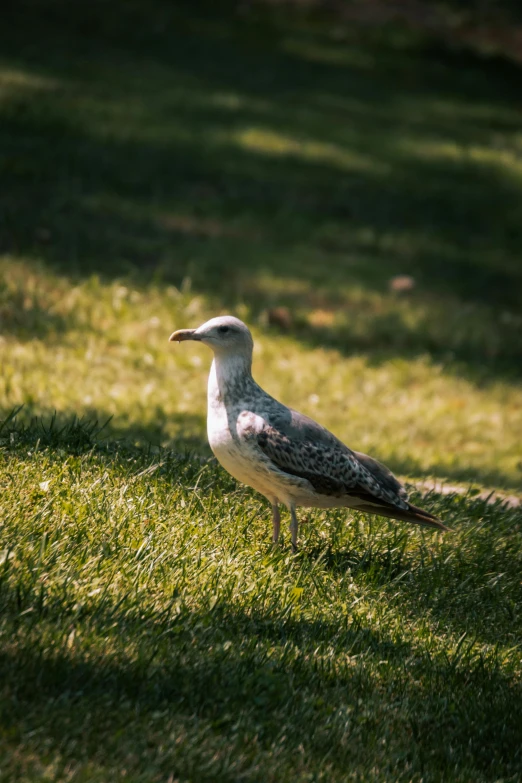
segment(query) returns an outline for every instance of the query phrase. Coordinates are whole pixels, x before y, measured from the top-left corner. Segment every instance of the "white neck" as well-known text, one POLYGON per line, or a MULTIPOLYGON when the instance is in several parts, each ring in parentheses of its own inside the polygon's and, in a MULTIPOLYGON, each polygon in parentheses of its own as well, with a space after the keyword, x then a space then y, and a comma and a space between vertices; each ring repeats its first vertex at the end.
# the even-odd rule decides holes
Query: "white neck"
POLYGON ((211 367, 208 384, 208 395, 215 400, 224 401, 242 397, 247 389, 253 382, 251 371, 251 355, 237 353, 233 354, 215 354, 211 367))

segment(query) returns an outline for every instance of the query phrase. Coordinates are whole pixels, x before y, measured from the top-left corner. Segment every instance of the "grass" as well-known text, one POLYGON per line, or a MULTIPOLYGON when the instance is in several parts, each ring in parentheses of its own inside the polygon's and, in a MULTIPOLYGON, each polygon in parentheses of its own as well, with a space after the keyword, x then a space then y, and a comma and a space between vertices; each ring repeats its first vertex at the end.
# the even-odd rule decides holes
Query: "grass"
POLYGON ((431 503, 458 531, 444 539, 358 516, 347 526, 345 512, 314 513, 301 553, 293 558, 288 547, 270 551, 266 510, 248 490, 236 487, 215 465, 166 452, 154 456, 129 447, 89 445, 91 434, 78 423, 64 430, 11 429, 4 451, 2 478, 3 551, 2 556, 2 770, 8 780, 350 780, 517 780, 520 772, 520 581, 521 555, 520 512, 458 496, 431 503))
POLYGON ((0 780, 13 781, 398 781, 519 781, 521 774, 521 509, 481 500, 467 486, 519 492, 521 480, 521 198, 520 71, 508 62, 448 51, 399 28, 340 30, 306 17, 161 2, 75 5, 49 0, 39 4, 9 3, 0 32, 0 167, 3 189, 0 241, 0 780), (272 394, 318 419, 351 445, 379 457, 411 484, 429 475, 464 488, 462 494, 413 496, 447 521, 455 533, 444 537, 347 512, 310 512, 302 528, 300 553, 269 549, 269 510, 261 498, 233 481, 211 460, 205 436, 205 387, 209 356, 203 346, 168 345, 169 333, 229 310, 251 323, 256 337, 255 375, 272 394), (399 296, 388 283, 398 273, 414 277, 414 290, 399 296), (276 307, 289 307, 290 323, 272 324, 276 307))

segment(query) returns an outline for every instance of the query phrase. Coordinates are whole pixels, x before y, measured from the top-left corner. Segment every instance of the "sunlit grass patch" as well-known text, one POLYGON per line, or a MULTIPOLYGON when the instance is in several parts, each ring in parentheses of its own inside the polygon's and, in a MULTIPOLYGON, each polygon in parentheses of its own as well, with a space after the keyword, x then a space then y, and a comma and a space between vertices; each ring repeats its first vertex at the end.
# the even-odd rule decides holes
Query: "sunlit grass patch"
MULTIPOLYGON (((329 302, 327 293, 310 295, 310 306, 293 308, 289 335, 268 328, 263 310, 240 307, 234 311, 250 323, 257 338, 253 373, 268 390, 281 400, 314 416, 352 446, 376 454, 405 476, 426 474, 516 488, 520 479, 519 434, 522 428, 522 404, 518 386, 509 382, 459 378, 455 356, 462 338, 467 350, 474 344, 479 352, 494 338, 478 315, 456 313, 453 320, 434 304, 431 313, 413 299, 346 289, 335 304, 329 302), (445 351, 443 362, 434 361, 417 345, 415 335, 429 331, 445 351), (365 356, 366 347, 380 345, 382 355, 365 356), (409 359, 399 358, 397 349, 412 351, 409 359)), ((212 299, 176 287, 118 281, 106 284, 95 277, 80 283, 51 275, 41 266, 6 258, 0 304, 4 325, 0 351, 3 369, 0 386, 3 411, 23 405, 22 418, 53 413, 84 415, 103 420, 113 417, 106 432, 143 442, 175 446, 177 438, 208 454, 204 424, 206 379, 211 358, 204 346, 174 346, 166 341, 175 328, 193 326, 228 308, 214 306, 212 299)), ((266 275, 259 283, 258 297, 303 295, 298 280, 279 281, 266 275)))
POLYGON ((301 59, 315 63, 322 63, 337 66, 344 66, 348 65, 360 70, 370 70, 376 66, 376 58, 374 54, 352 45, 349 41, 334 46, 331 42, 326 46, 316 42, 289 38, 284 42, 283 49, 292 55, 296 55, 301 59))
POLYGON ((23 95, 24 91, 37 91, 56 90, 63 84, 59 80, 45 77, 40 74, 19 69, 8 68, 0 68, 0 101, 13 97, 19 94, 23 95))
POLYGON ((359 151, 350 151, 349 149, 318 141, 288 137, 269 128, 247 128, 236 133, 233 139, 238 145, 252 151, 267 155, 297 157, 312 162, 331 164, 342 170, 368 170, 385 173, 386 167, 379 161, 364 155, 359 151))
POLYGON ((516 147, 499 136, 496 146, 479 147, 474 145, 468 146, 460 145, 449 142, 412 140, 405 139, 402 143, 409 154, 413 154, 430 159, 439 159, 451 161, 456 164, 469 165, 488 166, 496 168, 507 175, 517 177, 522 176, 522 156, 516 147))

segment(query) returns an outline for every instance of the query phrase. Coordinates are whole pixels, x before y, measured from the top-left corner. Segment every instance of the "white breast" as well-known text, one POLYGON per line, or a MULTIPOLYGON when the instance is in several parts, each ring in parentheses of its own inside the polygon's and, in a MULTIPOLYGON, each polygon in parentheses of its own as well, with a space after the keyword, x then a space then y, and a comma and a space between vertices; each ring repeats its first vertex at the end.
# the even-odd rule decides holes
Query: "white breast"
POLYGON ((236 432, 236 421, 242 409, 241 404, 227 409, 220 393, 216 379, 214 363, 209 377, 208 394, 207 429, 209 444, 215 456, 223 467, 237 480, 250 486, 263 494, 273 503, 277 502, 277 498, 274 492, 274 482, 268 471, 259 460, 259 454, 248 441, 238 438, 236 432))

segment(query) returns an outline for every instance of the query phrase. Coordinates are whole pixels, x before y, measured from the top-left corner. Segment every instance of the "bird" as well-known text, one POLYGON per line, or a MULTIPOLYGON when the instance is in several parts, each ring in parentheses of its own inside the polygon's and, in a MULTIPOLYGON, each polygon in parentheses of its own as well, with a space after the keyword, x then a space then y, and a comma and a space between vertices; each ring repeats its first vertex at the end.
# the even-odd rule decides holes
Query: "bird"
POLYGON ((252 377, 253 338, 246 324, 234 316, 226 315, 212 318, 195 329, 178 329, 171 334, 169 340, 174 342, 197 341, 211 348, 214 355, 208 379, 207 410, 207 433, 210 446, 219 463, 237 480, 252 487, 267 498, 272 508, 273 542, 277 545, 280 534, 280 505, 286 506, 290 513, 290 526, 292 549, 297 552, 298 534, 297 507, 333 508, 343 507, 445 531, 449 530, 440 519, 431 513, 410 503, 406 489, 386 466, 368 455, 351 449, 324 427, 309 417, 284 405, 261 388, 252 377))

